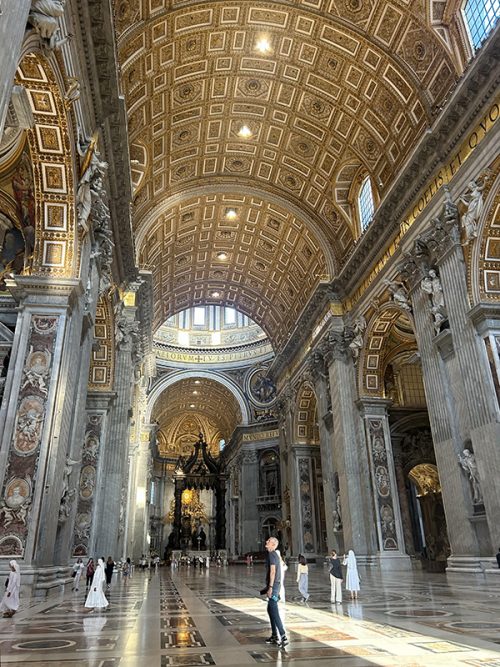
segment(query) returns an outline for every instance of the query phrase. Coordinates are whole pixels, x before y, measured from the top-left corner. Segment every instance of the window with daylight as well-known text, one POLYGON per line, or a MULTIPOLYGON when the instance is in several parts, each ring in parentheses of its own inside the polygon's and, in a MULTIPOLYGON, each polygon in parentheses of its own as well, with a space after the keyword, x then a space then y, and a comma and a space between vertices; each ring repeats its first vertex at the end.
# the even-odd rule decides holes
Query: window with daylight
POLYGON ((194 309, 193 320, 193 324, 196 326, 204 325, 205 323, 205 308, 203 307, 195 307, 194 309))
POLYGON ((364 231, 372 220, 374 212, 374 200, 370 178, 366 176, 361 186, 358 197, 358 205, 361 228, 361 231, 364 231))
POLYGON ((495 26, 500 16, 500 0, 467 0, 463 7, 463 12, 467 26, 471 43, 474 49, 478 49, 483 42, 495 26))
POLYGON ((226 307, 224 311, 224 316, 225 324, 235 324, 236 322, 236 313, 235 309, 228 307, 226 307))

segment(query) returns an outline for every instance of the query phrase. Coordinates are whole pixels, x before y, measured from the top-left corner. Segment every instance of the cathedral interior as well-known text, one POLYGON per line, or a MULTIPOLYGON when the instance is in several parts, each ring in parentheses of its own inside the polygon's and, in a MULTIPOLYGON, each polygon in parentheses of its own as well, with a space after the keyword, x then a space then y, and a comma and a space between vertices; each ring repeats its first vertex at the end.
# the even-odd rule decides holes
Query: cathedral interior
POLYGON ((455 665, 499 667, 500 554, 500 37, 498 0, 2 0, 0 12, 0 573, 7 577, 14 558, 21 572, 21 606, 14 620, 0 625, 0 652, 5 663, 83 667, 282 664, 283 652, 262 645, 267 620, 257 593, 263 582, 266 539, 277 536, 292 590, 299 554, 309 563, 312 595, 307 615, 287 592, 292 664, 399 665, 455 665), (70 591, 72 564, 102 555, 121 561, 161 558, 154 574, 137 571, 127 586, 119 571, 108 617, 83 618, 83 601, 70 591), (332 550, 355 553, 362 580, 360 603, 331 611, 327 559, 332 550), (170 565, 202 553, 214 562, 205 572, 170 565))

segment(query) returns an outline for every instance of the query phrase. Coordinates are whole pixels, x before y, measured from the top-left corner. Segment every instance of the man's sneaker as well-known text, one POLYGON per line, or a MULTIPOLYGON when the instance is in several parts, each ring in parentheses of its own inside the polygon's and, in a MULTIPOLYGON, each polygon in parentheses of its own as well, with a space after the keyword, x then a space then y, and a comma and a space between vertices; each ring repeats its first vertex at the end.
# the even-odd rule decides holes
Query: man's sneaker
POLYGON ((279 648, 283 648, 290 643, 289 642, 289 641, 285 635, 284 635, 278 643, 277 641, 277 645, 279 648))
POLYGON ((273 635, 266 639, 265 642, 267 644, 278 644, 279 642, 278 637, 273 635))

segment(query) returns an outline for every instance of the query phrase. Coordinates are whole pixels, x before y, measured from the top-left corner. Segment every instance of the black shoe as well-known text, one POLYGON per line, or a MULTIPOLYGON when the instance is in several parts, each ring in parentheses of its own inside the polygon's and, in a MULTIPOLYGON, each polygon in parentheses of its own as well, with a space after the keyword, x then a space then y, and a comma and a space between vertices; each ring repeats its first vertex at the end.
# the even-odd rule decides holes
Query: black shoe
POLYGON ((266 639, 265 642, 267 644, 276 644, 276 646, 279 642, 278 637, 273 635, 266 639))
POLYGON ((285 635, 284 635, 278 643, 277 641, 277 645, 279 648, 283 648, 290 643, 289 642, 289 641, 285 635))

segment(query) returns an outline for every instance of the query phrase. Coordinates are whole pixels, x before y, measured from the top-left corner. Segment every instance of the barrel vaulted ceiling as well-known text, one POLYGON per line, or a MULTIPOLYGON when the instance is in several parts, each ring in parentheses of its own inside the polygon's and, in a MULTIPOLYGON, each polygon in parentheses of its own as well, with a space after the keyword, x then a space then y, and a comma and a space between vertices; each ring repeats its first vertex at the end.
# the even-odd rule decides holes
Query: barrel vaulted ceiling
POLYGON ((331 279, 346 260, 358 235, 352 216, 352 194, 360 178, 368 173, 382 198, 455 81, 456 73, 450 50, 430 25, 424 0, 308 0, 200 2, 185 0, 114 0, 123 87, 128 110, 130 148, 135 189, 134 218, 140 263, 154 272, 156 328, 173 313, 200 302, 229 303, 260 323, 278 349, 320 280, 331 279), (231 206, 239 215, 230 226, 224 212, 231 206), (264 36, 269 42, 265 54, 257 48, 264 36), (239 136, 243 124, 250 130, 250 137, 239 136), (227 253, 227 263, 215 257, 221 250, 227 253))
POLYGON ((159 424, 158 446, 163 454, 174 456, 190 452, 201 430, 212 450, 218 449, 218 443, 221 438, 228 440, 233 431, 243 420, 238 402, 231 391, 216 381, 206 378, 187 378, 171 385, 163 392, 156 403, 151 418, 159 424))

